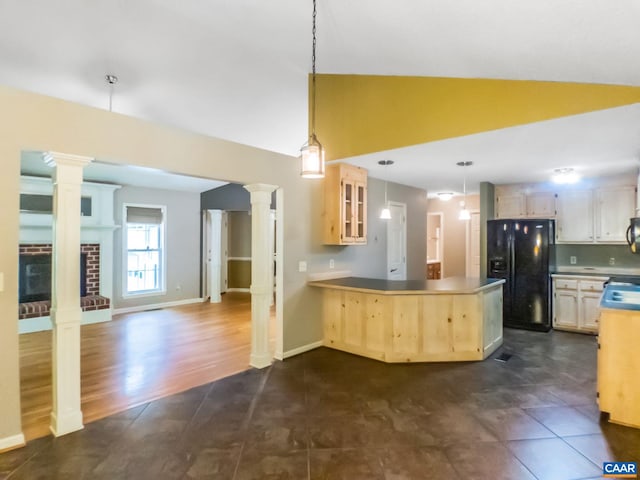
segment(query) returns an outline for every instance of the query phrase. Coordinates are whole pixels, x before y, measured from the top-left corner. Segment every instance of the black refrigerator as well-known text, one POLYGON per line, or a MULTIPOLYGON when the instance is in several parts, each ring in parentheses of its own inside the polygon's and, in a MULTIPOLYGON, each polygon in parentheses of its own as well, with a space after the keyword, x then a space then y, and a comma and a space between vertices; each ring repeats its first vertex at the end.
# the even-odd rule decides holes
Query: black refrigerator
POLYGON ((550 274, 555 265, 555 245, 554 220, 542 219, 527 219, 525 220, 488 220, 487 225, 487 277, 506 279, 503 290, 503 322, 506 327, 543 331, 548 331, 551 327, 551 281, 550 274))

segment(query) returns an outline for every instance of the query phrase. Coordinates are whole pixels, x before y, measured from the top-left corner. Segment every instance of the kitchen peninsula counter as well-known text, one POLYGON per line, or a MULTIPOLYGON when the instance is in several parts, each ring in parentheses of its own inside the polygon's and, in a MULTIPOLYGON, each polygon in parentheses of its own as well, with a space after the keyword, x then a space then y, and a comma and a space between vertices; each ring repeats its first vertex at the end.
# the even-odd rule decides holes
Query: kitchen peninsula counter
POLYGON ((354 277, 309 282, 310 286, 323 288, 323 318, 325 346, 387 362, 426 362, 482 360, 495 351, 502 343, 502 285, 505 280, 455 277, 438 280, 402 281, 354 277))

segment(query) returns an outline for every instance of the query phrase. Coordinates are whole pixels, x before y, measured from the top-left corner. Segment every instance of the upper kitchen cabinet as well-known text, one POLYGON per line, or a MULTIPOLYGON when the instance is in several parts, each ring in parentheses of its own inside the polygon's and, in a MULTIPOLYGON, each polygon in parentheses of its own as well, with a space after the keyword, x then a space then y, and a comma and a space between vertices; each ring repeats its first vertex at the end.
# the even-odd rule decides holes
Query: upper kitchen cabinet
POLYGON ((596 241, 601 242, 607 242, 626 243, 625 233, 629 223, 629 219, 635 216, 636 189, 633 187, 619 187, 617 188, 603 188, 596 190, 596 217, 595 221, 596 241))
POLYGON ((497 195, 495 207, 496 209, 496 218, 501 219, 520 218, 525 216, 525 196, 521 193, 515 193, 511 194, 497 195))
POLYGON ((324 181, 323 241, 324 244, 339 245, 349 245, 366 244, 367 222, 367 170, 362 168, 346 164, 327 164, 324 181))
POLYGON ((556 214, 555 195, 551 192, 534 192, 526 195, 526 209, 527 217, 534 218, 554 218, 556 214))
POLYGON ((534 192, 530 193, 507 191, 496 194, 496 201, 495 205, 496 211, 496 218, 500 219, 521 218, 555 218, 555 195, 551 192, 534 192))
POLYGON ((594 241, 593 208, 593 194, 591 190, 568 190, 557 193, 556 204, 556 238, 557 242, 574 243, 590 243, 594 241))
POLYGON ((593 190, 568 190, 558 193, 556 201, 557 213, 557 224, 556 228, 557 242, 562 243, 626 243, 625 234, 629 219, 634 216, 635 208, 635 187, 627 186, 610 187, 600 188, 593 190))

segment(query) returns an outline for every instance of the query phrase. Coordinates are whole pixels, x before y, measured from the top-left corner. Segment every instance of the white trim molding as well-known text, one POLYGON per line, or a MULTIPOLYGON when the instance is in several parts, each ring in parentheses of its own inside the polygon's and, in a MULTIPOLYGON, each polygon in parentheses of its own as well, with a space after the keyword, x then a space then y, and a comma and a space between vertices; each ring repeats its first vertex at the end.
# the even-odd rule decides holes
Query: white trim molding
POLYGON ((24 435, 22 433, 8 437, 0 438, 0 453, 25 446, 26 444, 24 435))
POLYGON ((118 308, 113 310, 113 315, 136 312, 159 309, 164 308, 177 306, 204 302, 204 298, 193 298, 189 299, 186 299, 174 301, 152 304, 147 304, 138 306, 126 307, 118 308))
POLYGON ((284 359, 288 358, 310 351, 320 347, 324 346, 323 340, 304 345, 284 352, 283 357, 284 359))

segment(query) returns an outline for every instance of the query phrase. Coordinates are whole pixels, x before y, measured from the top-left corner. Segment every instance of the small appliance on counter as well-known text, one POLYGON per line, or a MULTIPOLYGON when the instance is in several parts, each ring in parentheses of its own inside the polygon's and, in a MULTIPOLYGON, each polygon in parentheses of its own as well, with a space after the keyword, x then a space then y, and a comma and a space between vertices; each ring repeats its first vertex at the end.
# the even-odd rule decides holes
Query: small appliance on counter
POLYGON ((630 218, 630 224, 626 232, 626 236, 627 242, 630 247, 632 253, 640 253, 640 217, 630 218))
POLYGON ((526 219, 524 220, 488 220, 487 225, 487 277, 506 279, 503 289, 503 326, 532 330, 547 331, 551 328, 551 283, 550 274, 555 262, 555 248, 554 220, 544 219, 526 219))

